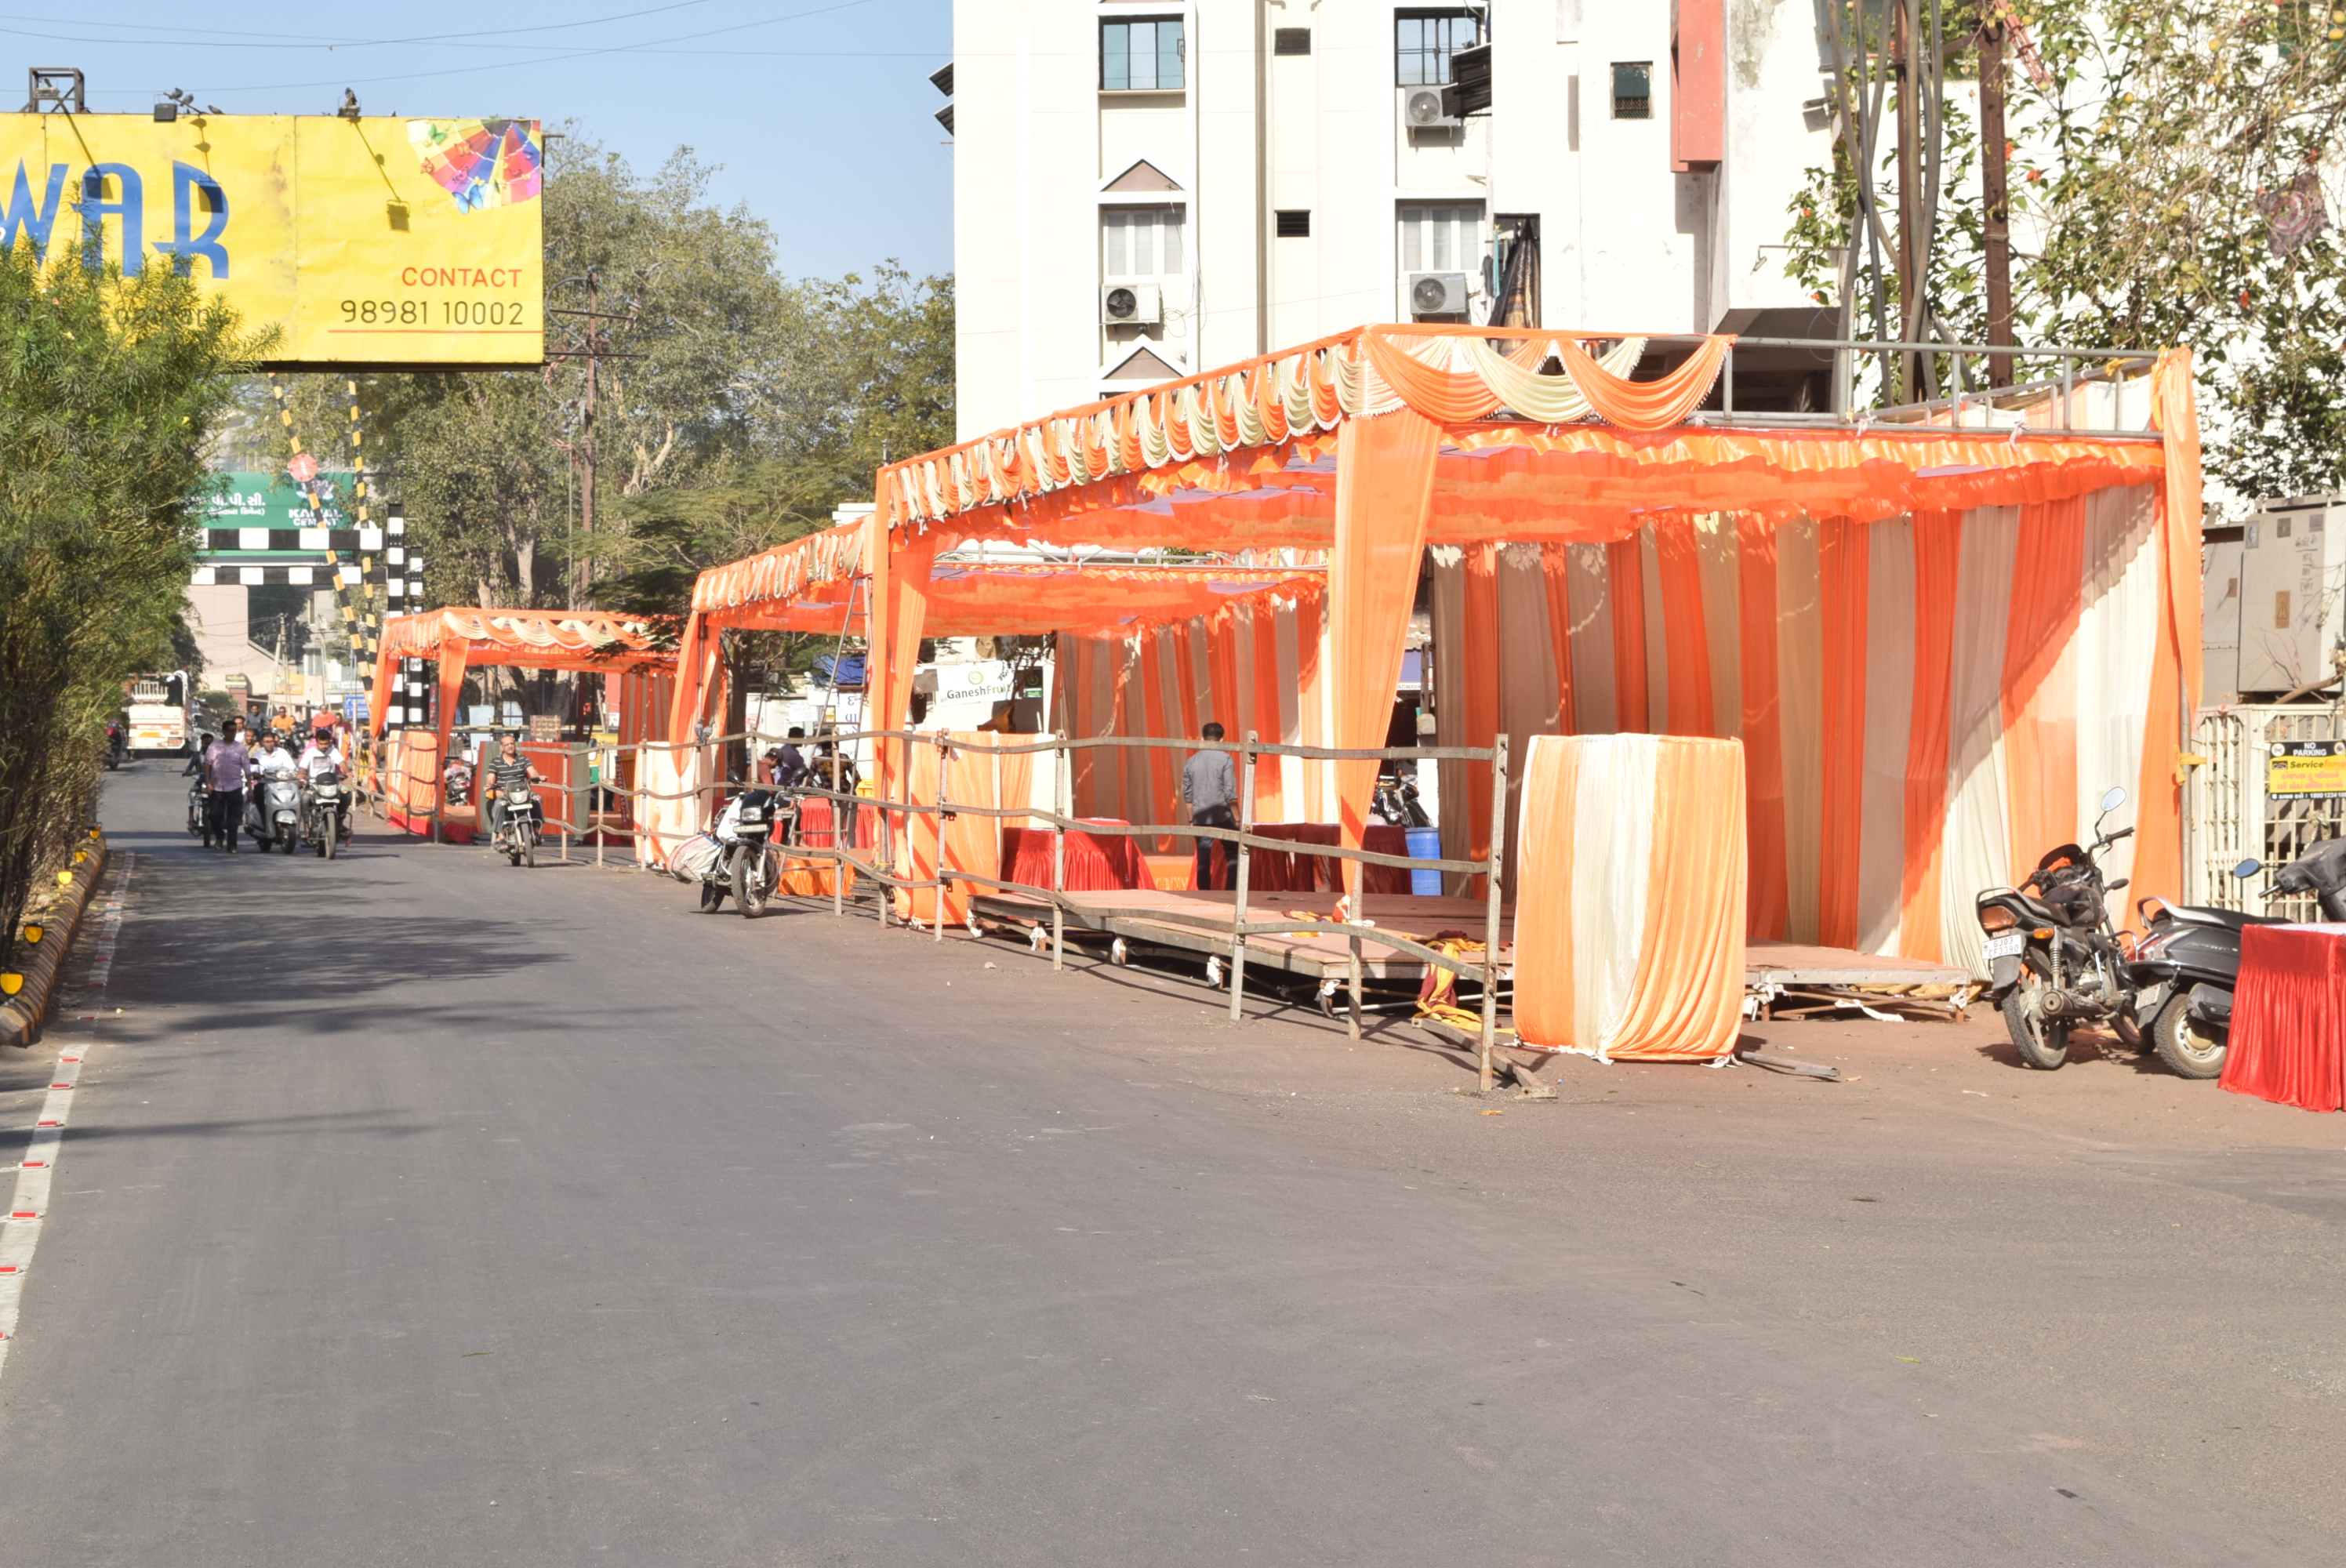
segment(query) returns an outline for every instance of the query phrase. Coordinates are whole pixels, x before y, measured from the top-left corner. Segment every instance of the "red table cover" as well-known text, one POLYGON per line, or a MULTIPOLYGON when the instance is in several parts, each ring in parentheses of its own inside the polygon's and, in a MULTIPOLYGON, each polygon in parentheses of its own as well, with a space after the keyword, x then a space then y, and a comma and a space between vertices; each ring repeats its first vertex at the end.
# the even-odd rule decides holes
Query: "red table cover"
MULTIPOLYGON (((1250 890, 1268 891, 1341 891, 1342 862, 1331 857, 1299 852, 1270 851, 1258 848, 1250 853, 1250 890)), ((1340 829, 1337 823, 1260 823, 1252 830, 1258 836, 1293 840, 1301 844, 1334 846, 1340 842, 1340 829)), ((1362 868, 1363 892, 1406 895, 1412 893, 1412 873, 1405 869, 1369 865, 1362 868)), ((1405 829, 1391 824, 1370 824, 1366 830, 1362 848, 1372 852, 1396 855, 1408 854, 1405 829)))
POLYGON ((877 846, 879 813, 876 805, 858 804, 853 840, 846 846, 835 846, 833 833, 836 802, 823 797, 803 797, 800 799, 796 842, 811 847, 826 848, 872 849, 877 846))
MULTIPOLYGON (((1137 838, 1069 830, 1066 835, 1064 891, 1086 891, 1152 888, 1155 884, 1137 838)), ((1052 834, 1049 830, 1006 827, 1003 828, 1003 879, 1045 889, 1052 887, 1052 834)), ((1127 826, 1119 820, 1092 820, 1109 826, 1127 826)))
POLYGON ((2346 926, 2249 926, 2242 932, 2242 964, 2232 1013, 2226 1064, 2219 1082, 2226 1090, 2310 1110, 2332 1112, 2346 1108, 2346 926))

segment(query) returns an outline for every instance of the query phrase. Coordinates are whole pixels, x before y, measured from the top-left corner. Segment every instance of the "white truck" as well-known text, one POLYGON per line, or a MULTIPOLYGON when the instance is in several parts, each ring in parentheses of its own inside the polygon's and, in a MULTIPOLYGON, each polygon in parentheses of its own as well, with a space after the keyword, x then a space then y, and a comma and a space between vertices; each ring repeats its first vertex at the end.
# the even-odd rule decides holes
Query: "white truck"
POLYGON ((193 738, 191 679, 187 670, 136 676, 127 685, 128 748, 133 754, 185 754, 193 738))

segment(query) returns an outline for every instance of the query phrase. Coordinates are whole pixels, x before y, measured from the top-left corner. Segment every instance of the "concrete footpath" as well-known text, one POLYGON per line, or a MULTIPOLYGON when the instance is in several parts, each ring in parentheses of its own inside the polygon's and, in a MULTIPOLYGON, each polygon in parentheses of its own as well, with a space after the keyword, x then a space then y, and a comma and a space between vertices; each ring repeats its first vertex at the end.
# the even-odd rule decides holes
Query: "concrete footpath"
POLYGON ((2346 1123, 2253 1104, 2112 1057, 2040 1075, 2014 1067, 1992 1023, 1763 1027, 1770 1045, 1853 1074, 1839 1085, 1750 1071, 1564 1064, 1556 1103, 1457 1095, 1473 1080, 1400 1026, 1354 1046, 1312 1014, 1230 1027, 1203 988, 1105 968, 1056 975, 1013 944, 922 938, 785 903, 762 921, 694 914, 691 891, 648 875, 501 859, 365 830, 347 859, 208 855, 183 833, 177 779, 138 763, 107 779, 107 838, 134 859, 104 1014, 62 1014, 41 1048, 0 1059, 0 1119, 24 1137, 65 1054, 83 1058, 0 1387, 0 1553, 12 1563, 128 1564, 2291 1564, 2346 1561, 2346 1343, 2338 1331, 2346 1123))

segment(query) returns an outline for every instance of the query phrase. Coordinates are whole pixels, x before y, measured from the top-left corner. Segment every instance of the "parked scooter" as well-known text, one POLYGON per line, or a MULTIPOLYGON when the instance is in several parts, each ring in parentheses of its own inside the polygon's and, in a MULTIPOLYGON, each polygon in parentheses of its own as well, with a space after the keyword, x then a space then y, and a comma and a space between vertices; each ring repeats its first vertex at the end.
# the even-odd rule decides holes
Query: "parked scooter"
POLYGON ((2045 854, 2019 889, 1998 886, 1977 895, 1976 915, 1988 939, 1982 951, 1992 968, 1986 998, 1999 1005, 2016 1049, 2026 1065, 2050 1071, 2064 1065, 2070 1030, 2078 1025, 2109 1024, 2124 1037, 2136 1036, 2133 980, 2123 951, 2109 925, 2106 895, 2127 886, 2127 879, 2105 885, 2096 858, 2103 850, 2133 835, 2132 827, 2102 834, 2101 820, 2127 801, 2126 789, 2114 786, 2102 799, 2095 841, 2088 849, 2067 843, 2045 854))
POLYGON ((444 778, 445 803, 451 806, 463 806, 471 800, 474 769, 470 761, 458 758, 449 763, 444 778))
MULTIPOLYGON (((2173 905, 2152 897, 2137 904, 2147 928, 2130 965, 2137 993, 2136 1015, 2161 1060, 2180 1077, 2207 1080, 2220 1075, 2228 1054, 2229 1017, 2241 962, 2242 932, 2248 926, 2287 923, 2281 917, 2218 909, 2173 905)), ((2346 922, 2346 839, 2328 840, 2278 871, 2268 897, 2289 892, 2315 892, 2323 920, 2346 922)), ((2244 881, 2259 873, 2263 863, 2252 859, 2242 861, 2231 874, 2244 881)))
POLYGON ((330 860, 336 857, 339 847, 349 840, 348 796, 342 773, 331 771, 319 774, 310 780, 302 794, 301 842, 313 847, 319 856, 330 860))
POLYGON ((290 856, 298 846, 301 837, 301 809, 298 786, 292 776, 273 774, 261 779, 258 789, 250 791, 247 809, 247 830, 264 852, 278 847, 290 856))

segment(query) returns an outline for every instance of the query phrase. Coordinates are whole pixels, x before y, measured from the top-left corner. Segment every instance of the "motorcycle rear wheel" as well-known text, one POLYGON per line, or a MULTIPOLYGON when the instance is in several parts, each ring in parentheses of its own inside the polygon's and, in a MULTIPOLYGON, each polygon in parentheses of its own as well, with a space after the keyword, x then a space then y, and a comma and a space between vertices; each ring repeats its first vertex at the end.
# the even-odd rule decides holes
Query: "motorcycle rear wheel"
POLYGON ((2054 1071, 2065 1064, 2068 1048, 2068 1025, 2045 1020, 2035 1005, 2035 996, 2046 983, 2033 972, 2024 971, 2017 984, 2007 993, 2001 1006, 2008 1033, 2025 1065, 2040 1070, 2054 1071))
POLYGON ((2220 1075, 2229 1054, 2228 1040, 2216 1038, 2190 1016, 2191 999, 2187 993, 2172 997, 2162 1008, 2151 1028, 2152 1044, 2162 1062, 2179 1077, 2191 1080, 2213 1079, 2220 1075))

